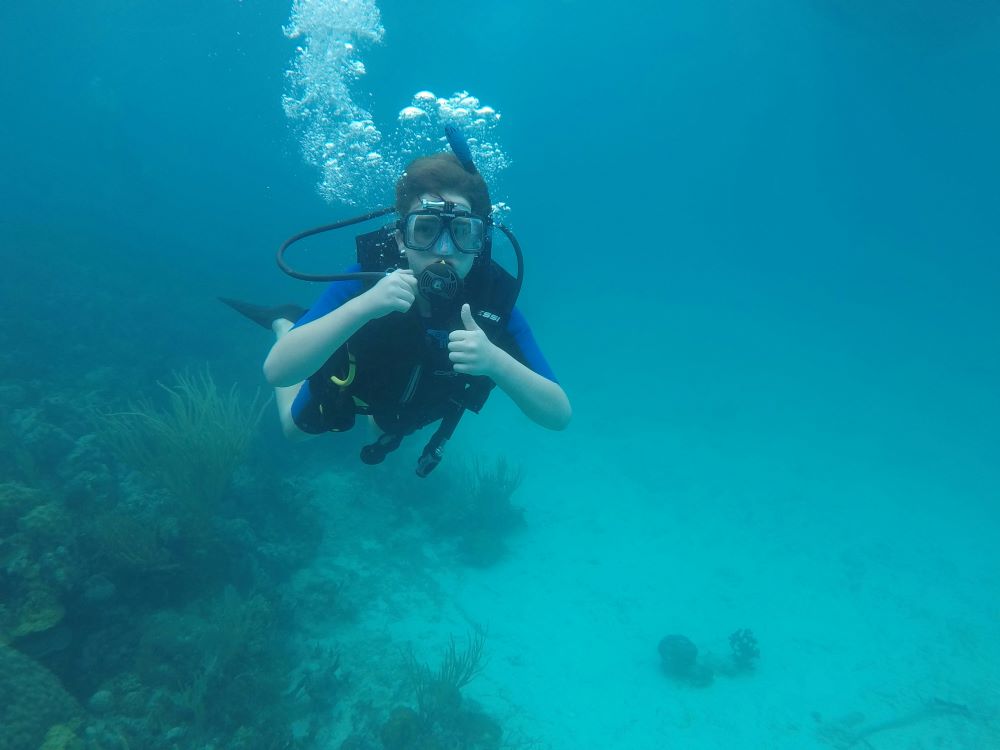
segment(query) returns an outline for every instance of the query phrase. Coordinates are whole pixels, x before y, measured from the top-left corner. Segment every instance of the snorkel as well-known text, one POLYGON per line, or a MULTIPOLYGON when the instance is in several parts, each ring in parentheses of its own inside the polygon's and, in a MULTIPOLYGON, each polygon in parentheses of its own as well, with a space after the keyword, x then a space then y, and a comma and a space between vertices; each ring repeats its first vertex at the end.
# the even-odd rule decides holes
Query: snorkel
MULTIPOLYGON (((429 302, 435 313, 447 312, 453 301, 461 296, 464 288, 463 281, 454 268, 442 258, 426 266, 418 278, 418 290, 429 302)), ((471 174, 478 174, 468 143, 459 129, 452 124, 446 124, 445 134, 452 151, 465 171, 471 174)))
MULTIPOLYGON (((307 281, 331 281, 356 280, 373 284, 405 263, 405 258, 400 257, 397 264, 392 264, 384 271, 363 271, 351 273, 327 274, 315 274, 298 271, 286 261, 285 254, 292 245, 310 237, 380 218, 396 211, 394 205, 374 210, 362 215, 302 231, 286 239, 277 251, 276 262, 282 272, 296 279, 307 281)), ((462 281, 447 263, 431 263, 418 279, 420 291, 430 300, 450 301, 461 295, 462 281)), ((445 128, 445 135, 452 151, 464 169, 472 174, 478 174, 468 143, 459 128, 449 123, 445 128)), ((517 262, 516 289, 519 293, 524 274, 524 261, 520 246, 512 231, 500 222, 487 217, 488 227, 498 227, 508 238, 514 250, 517 262)), ((489 261, 491 256, 489 249, 483 251, 484 260, 489 261)))
POLYGON ((445 135, 454 154, 464 169, 471 174, 479 174, 472 158, 472 154, 467 141, 459 129, 454 124, 447 124, 445 127, 445 135))

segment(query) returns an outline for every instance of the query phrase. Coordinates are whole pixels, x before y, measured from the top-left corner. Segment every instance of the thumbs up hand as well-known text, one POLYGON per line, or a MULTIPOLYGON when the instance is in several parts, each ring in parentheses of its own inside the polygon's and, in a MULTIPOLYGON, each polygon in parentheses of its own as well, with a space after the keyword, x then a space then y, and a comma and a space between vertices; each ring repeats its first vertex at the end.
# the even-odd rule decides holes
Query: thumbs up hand
POLYGON ((449 355, 454 371, 462 374, 491 376, 497 364, 501 350, 492 343, 473 318, 469 304, 465 303, 461 309, 461 314, 464 330, 454 330, 449 337, 449 355))

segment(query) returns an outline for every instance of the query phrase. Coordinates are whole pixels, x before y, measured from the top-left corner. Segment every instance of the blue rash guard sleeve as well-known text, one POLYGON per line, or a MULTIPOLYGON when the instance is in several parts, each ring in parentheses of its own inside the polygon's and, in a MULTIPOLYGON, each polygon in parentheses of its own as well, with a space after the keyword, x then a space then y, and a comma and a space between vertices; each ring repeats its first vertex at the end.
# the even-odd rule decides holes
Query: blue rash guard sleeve
MULTIPOLYGON (((364 284, 358 280, 333 281, 320 297, 292 327, 299 327, 315 320, 338 308, 351 299, 362 293, 364 284)), ((311 434, 318 434, 326 431, 330 428, 323 422, 321 404, 314 399, 311 392, 309 379, 305 379, 291 407, 291 416, 300 429, 311 434)), ((345 269, 345 273, 361 272, 361 264, 354 264, 345 269)))
MULTIPOLYGON (((506 329, 515 350, 509 353, 536 373, 555 383, 559 383, 539 347, 523 314, 515 307, 511 312, 506 329)), ((364 287, 360 280, 333 281, 321 296, 293 327, 305 325, 329 313, 363 292, 364 287)), ((307 433, 319 434, 330 429, 323 416, 320 402, 314 399, 308 378, 302 385, 291 407, 291 415, 296 424, 307 433)), ((360 265, 355 264, 344 270, 346 274, 360 271, 360 265)))
POLYGON ((555 383, 558 381, 536 342, 526 319, 516 306, 512 310, 506 327, 507 333, 511 336, 520 352, 521 356, 516 358, 536 373, 555 383))
MULTIPOLYGON (((338 308, 351 299, 361 294, 363 290, 363 283, 358 280, 333 281, 321 296, 296 323, 293 327, 299 327, 315 320, 338 308)), ((354 264, 345 269, 344 273, 356 273, 361 271, 361 265, 354 264)))
MULTIPOLYGON (((536 373, 554 382, 558 381, 536 342, 526 319, 515 305, 511 312, 506 329, 519 351, 514 354, 516 358, 536 373)), ((299 320, 295 322, 294 327, 299 327, 315 320, 338 308, 351 299, 361 294, 364 288, 362 282, 357 280, 333 281, 321 296, 299 320)), ((362 271, 360 264, 354 264, 345 269, 345 273, 354 273, 362 271)))

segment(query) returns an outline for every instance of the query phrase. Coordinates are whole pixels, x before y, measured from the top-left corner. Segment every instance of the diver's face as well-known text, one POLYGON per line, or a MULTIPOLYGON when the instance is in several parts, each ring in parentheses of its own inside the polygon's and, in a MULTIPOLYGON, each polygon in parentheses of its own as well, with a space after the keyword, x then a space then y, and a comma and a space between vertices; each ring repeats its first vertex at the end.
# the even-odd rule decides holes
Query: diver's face
MULTIPOLYGON (((405 247, 401 234, 397 231, 396 240, 401 252, 405 252, 410 269, 418 276, 433 262, 446 262, 460 278, 464 279, 471 270, 476 256, 473 254, 461 252, 455 245, 448 231, 443 231, 435 244, 431 249, 424 251, 413 250, 405 247)), ((409 211, 415 211, 421 208, 423 200, 434 201, 445 201, 453 203, 459 208, 471 210, 468 200, 461 195, 450 191, 443 191, 439 194, 424 194, 410 206, 409 211)))

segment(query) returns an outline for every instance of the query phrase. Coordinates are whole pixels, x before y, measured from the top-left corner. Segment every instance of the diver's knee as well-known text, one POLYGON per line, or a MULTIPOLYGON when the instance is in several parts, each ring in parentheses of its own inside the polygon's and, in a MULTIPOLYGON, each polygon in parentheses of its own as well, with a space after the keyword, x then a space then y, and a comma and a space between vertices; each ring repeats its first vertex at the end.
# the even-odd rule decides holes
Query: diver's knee
POLYGON ((303 431, 289 415, 282 417, 281 422, 282 431, 285 438, 290 441, 296 442, 304 440, 309 437, 311 437, 310 433, 303 431))

